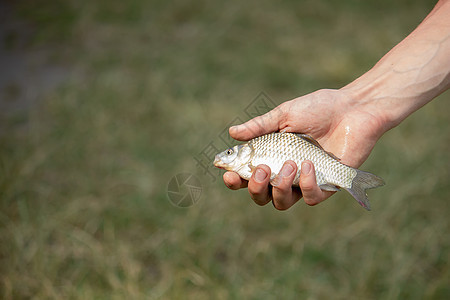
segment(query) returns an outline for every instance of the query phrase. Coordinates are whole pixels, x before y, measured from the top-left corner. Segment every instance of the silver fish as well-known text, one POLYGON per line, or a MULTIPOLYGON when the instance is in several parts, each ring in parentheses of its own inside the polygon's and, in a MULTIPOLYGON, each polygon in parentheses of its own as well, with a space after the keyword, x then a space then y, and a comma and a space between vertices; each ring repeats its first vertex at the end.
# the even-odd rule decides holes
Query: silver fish
POLYGON ((220 153, 215 156, 214 165, 219 168, 238 173, 242 179, 249 180, 256 166, 263 164, 268 165, 271 170, 270 182, 272 183, 274 179, 281 169, 285 161, 290 160, 294 161, 298 165, 298 170, 293 182, 293 186, 298 186, 301 169, 301 163, 306 160, 310 161, 314 164, 317 183, 322 190, 331 191, 338 191, 342 188, 349 192, 365 209, 370 210, 370 206, 366 192, 367 189, 375 188, 385 184, 383 179, 373 174, 356 169, 341 163, 334 155, 324 150, 317 141, 308 135, 304 134, 286 133, 273 133, 255 138, 243 144, 232 147, 220 153))

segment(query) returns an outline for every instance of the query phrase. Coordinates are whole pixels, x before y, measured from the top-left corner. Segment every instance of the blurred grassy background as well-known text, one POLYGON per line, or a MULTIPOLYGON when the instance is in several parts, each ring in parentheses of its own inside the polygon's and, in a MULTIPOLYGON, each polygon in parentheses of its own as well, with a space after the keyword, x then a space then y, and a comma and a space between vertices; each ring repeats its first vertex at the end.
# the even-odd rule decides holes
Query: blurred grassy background
MULTIPOLYGON (((19 112, 2 114, 0 137, 0 275, 1 297, 5 299, 38 298, 63 299, 360 299, 442 299, 450 297, 449 239, 450 161, 449 93, 442 95, 382 138, 363 168, 384 177, 388 185, 370 192, 373 211, 366 213, 344 192, 316 207, 309 207, 302 203, 283 213, 270 206, 257 207, 244 191, 234 192, 227 189, 219 178, 214 183, 198 169, 193 158, 211 141, 219 142, 218 134, 263 90, 278 103, 321 88, 339 88, 369 69, 379 58, 417 26, 434 5, 434 1, 226 1, 41 1, 9 2, 15 19, 27 24, 28 35, 20 50, 29 53, 44 50, 49 64, 65 68, 68 77, 62 84, 41 94, 38 102, 19 112), (203 193, 199 202, 190 208, 177 208, 167 200, 166 187, 171 177, 180 172, 194 172, 203 180, 203 193)), ((9 51, 17 51, 17 34, 7 35, 9 51)), ((14 102, 14 95, 25 91, 13 92, 7 101, 14 102)))

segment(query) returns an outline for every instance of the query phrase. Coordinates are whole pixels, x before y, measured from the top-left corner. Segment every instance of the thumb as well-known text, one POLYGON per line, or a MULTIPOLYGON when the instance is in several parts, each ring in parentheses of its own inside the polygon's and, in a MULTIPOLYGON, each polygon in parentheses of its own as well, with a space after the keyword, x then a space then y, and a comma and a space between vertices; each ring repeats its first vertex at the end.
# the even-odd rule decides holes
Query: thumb
POLYGON ((284 105, 280 105, 263 115, 254 118, 240 125, 230 127, 229 132, 231 137, 237 140, 246 141, 259 136, 280 130, 280 125, 281 121, 285 119, 284 105))

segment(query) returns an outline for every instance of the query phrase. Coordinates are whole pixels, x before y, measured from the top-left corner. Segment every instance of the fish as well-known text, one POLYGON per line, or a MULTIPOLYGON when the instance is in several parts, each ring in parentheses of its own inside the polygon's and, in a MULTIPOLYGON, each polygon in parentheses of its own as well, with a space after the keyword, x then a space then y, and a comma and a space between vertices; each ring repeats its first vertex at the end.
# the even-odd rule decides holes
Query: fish
POLYGON ((221 152, 216 155, 213 163, 216 167, 230 171, 235 171, 242 179, 249 180, 257 165, 264 164, 271 168, 270 183, 272 183, 282 167, 285 161, 290 160, 294 161, 297 165, 298 169, 293 182, 293 186, 299 186, 299 182, 301 170, 301 163, 306 160, 311 161, 314 165, 317 184, 322 190, 329 191, 339 191, 343 189, 350 193, 360 205, 367 210, 371 209, 366 190, 382 186, 386 183, 382 178, 370 173, 351 167, 340 162, 340 159, 331 153, 324 150, 322 146, 313 138, 307 134, 280 132, 276 132, 257 137, 243 144, 236 145, 221 152))

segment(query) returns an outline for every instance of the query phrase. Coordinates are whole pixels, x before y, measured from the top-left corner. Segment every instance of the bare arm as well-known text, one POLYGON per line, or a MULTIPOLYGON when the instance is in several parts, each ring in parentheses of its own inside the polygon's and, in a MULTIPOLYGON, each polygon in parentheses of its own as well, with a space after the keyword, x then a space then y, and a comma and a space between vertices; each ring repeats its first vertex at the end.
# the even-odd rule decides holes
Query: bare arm
POLYGON ((370 110, 382 117, 383 126, 382 130, 386 131, 396 126, 408 116, 415 111, 449 88, 450 84, 450 0, 439 1, 432 11, 418 27, 407 37, 390 51, 369 71, 348 85, 341 89, 353 99, 370 110))

